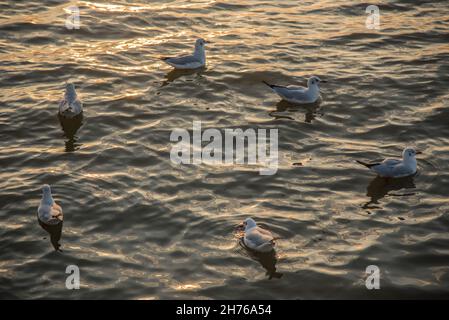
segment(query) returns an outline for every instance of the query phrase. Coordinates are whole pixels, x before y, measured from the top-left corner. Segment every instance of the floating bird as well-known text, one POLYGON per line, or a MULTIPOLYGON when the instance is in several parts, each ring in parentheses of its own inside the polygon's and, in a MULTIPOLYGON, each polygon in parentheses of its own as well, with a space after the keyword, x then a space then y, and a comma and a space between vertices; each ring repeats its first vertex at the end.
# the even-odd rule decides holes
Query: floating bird
POLYGON ((51 237, 51 242, 56 250, 59 250, 60 245, 59 241, 61 237, 63 220, 63 214, 62 209, 53 199, 50 187, 49 185, 45 185, 42 187, 43 195, 40 204, 38 208, 38 220, 41 227, 49 233, 51 237))
POLYGON ((320 89, 319 85, 322 81, 324 83, 328 81, 321 80, 318 76, 313 76, 308 79, 307 85, 309 86, 307 88, 299 86, 282 86, 270 84, 265 81, 262 81, 283 99, 288 102, 294 104, 307 104, 317 102, 320 98, 320 89))
POLYGON ((206 40, 200 38, 200 39, 196 40, 194 53, 191 55, 182 56, 178 57, 167 57, 161 59, 171 66, 177 69, 196 69, 204 67, 206 63, 205 44, 210 42, 204 41, 206 40))
POLYGON ((42 188, 43 194, 38 210, 38 217, 43 223, 48 224, 57 224, 63 220, 63 214, 62 209, 53 199, 50 186, 46 184, 42 188))
POLYGON ((75 90, 75 86, 71 83, 66 83, 66 89, 64 97, 61 101, 59 105, 59 115, 63 117, 71 119, 79 115, 83 112, 82 103, 78 98, 75 90))
POLYGON ((269 252, 274 250, 275 243, 275 239, 270 231, 264 229, 257 226, 256 222, 252 218, 248 218, 244 221, 243 225, 245 229, 245 232, 243 240, 245 245, 249 248, 255 251, 260 252, 269 252))
POLYGON ((375 163, 368 163, 357 160, 356 161, 361 164, 365 166, 382 177, 389 178, 398 178, 405 177, 413 175, 417 172, 417 164, 416 155, 422 152, 416 151, 412 148, 405 148, 402 153, 402 160, 396 159, 385 159, 384 161, 375 163))

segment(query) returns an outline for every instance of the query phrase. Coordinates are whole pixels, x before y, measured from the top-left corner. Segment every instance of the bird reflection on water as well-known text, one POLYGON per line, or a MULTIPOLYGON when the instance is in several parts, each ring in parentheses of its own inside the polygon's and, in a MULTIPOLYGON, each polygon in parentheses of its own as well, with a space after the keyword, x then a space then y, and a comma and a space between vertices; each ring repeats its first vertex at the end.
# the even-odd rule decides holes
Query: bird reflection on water
POLYGON ((406 193, 399 195, 394 195, 389 192, 396 191, 404 189, 415 189, 414 176, 410 176, 401 178, 384 178, 377 175, 369 184, 367 188, 367 196, 371 198, 371 199, 361 207, 364 209, 368 209, 379 208, 376 206, 369 206, 372 204, 378 204, 378 201, 388 195, 395 196, 407 196, 416 194, 414 193, 406 193))
POLYGON ((283 115, 278 113, 291 112, 295 112, 300 111, 305 112, 305 117, 304 122, 308 123, 312 123, 315 119, 317 115, 323 115, 319 113, 321 101, 320 100, 314 103, 307 104, 297 105, 292 104, 284 100, 280 100, 276 105, 276 110, 271 110, 268 114, 272 117, 276 119, 274 120, 285 119, 294 120, 294 118, 287 115, 283 115))
POLYGON ((260 263, 263 268, 266 269, 266 274, 269 280, 273 278, 282 278, 283 274, 276 271, 277 256, 275 250, 268 252, 257 252, 248 248, 244 243, 242 237, 239 241, 240 246, 243 248, 247 256, 256 261, 260 263))
POLYGON ((182 77, 185 76, 196 75, 198 78, 203 76, 201 75, 206 71, 206 67, 201 67, 203 68, 193 69, 192 70, 174 69, 172 70, 166 74, 166 80, 162 83, 161 87, 164 87, 173 82, 177 79, 182 77))
POLYGON ((51 243, 56 251, 62 251, 59 246, 61 246, 59 242, 61 238, 62 232, 63 223, 62 221, 56 224, 46 224, 42 222, 38 219, 39 225, 50 235, 50 239, 51 243))
POLYGON ((58 118, 61 126, 64 133, 64 137, 68 139, 65 142, 65 152, 72 152, 78 149, 80 145, 76 143, 78 139, 76 136, 76 134, 79 129, 83 124, 83 113, 78 115, 73 118, 66 118, 58 113, 58 118))

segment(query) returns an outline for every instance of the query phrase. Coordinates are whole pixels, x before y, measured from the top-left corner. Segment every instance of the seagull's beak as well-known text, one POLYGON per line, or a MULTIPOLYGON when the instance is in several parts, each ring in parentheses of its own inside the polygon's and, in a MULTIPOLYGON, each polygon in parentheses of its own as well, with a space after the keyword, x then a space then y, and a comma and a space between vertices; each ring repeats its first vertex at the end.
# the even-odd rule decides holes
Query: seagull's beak
POLYGON ((246 229, 247 224, 244 220, 244 222, 240 223, 238 226, 239 229, 244 230, 246 229))
POLYGON ((414 152, 418 155, 419 154, 423 154, 423 152, 419 151, 414 152))
POLYGON ((208 40, 203 41, 207 44, 209 44, 214 43, 208 40))
POLYGON ((320 80, 320 82, 325 83, 329 82, 326 80, 320 80))

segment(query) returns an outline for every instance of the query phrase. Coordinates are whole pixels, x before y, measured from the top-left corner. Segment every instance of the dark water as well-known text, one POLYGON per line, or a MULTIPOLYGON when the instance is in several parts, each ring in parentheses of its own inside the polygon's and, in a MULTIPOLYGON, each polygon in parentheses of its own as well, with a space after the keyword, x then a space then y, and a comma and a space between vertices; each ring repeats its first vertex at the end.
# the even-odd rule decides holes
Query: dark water
POLYGON ((139 1, 95 2, 79 1, 81 29, 65 29, 66 7, 77 2, 49 1, 0 1, 0 298, 114 298, 137 299, 197 298, 364 298, 449 297, 449 174, 449 92, 449 5, 447 1, 380 1, 381 30, 369 30, 365 27, 366 5, 350 1, 139 1), (204 128, 279 128, 279 170, 274 176, 261 176, 257 169, 245 166, 174 165, 170 160, 170 134, 175 127, 190 129, 194 120, 201 120, 204 128), (419 174, 411 179, 388 181, 377 178, 353 161, 397 157, 408 144, 425 152, 418 157, 419 174), (317 75, 330 81, 323 88, 323 103, 317 108, 290 107, 283 104, 261 81, 283 84, 303 84, 309 75, 317 75), (259 260, 240 246, 235 226, 250 215, 279 237, 276 255, 259 260), (37 224, 36 213, 44 182, 52 185, 55 199, 63 208, 65 217, 61 243, 63 252, 55 252, 45 231, 37 224), (214 42, 207 47, 208 67, 201 73, 174 74, 157 57, 189 51, 198 36, 214 42), (57 108, 66 81, 73 81, 84 104, 84 118, 74 137, 65 136, 57 117, 57 108), (365 289, 365 268, 373 263, 381 269, 381 290, 365 289), (81 290, 66 290, 66 266, 73 264, 80 267, 81 290))

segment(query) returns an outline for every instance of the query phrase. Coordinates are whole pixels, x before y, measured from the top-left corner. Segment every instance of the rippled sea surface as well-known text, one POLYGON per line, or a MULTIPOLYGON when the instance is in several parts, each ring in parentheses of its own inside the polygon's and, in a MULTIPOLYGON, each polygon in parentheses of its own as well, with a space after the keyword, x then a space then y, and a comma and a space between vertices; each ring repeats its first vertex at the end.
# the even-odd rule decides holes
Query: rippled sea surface
POLYGON ((449 105, 449 3, 440 1, 379 1, 381 30, 368 30, 365 25, 367 4, 354 1, 262 1, 122 1, 0 1, 0 298, 107 298, 144 299, 193 298, 210 299, 269 298, 280 299, 449 297, 449 105), (279 171, 273 176, 260 175, 258 169, 247 165, 176 165, 170 161, 170 134, 174 128, 190 129, 195 120, 201 120, 203 128, 279 129, 279 171), (407 144, 424 152, 418 157, 419 175, 400 181, 381 180, 355 162, 399 156, 407 144), (330 81, 322 86, 323 103, 317 108, 287 106, 260 81, 303 85, 311 74, 330 81), (250 215, 280 238, 277 242, 276 256, 260 261, 240 246, 236 226, 250 215), (51 184, 55 200, 63 207, 65 217, 61 241, 63 252, 54 252, 47 233, 39 226, 36 216, 43 183, 51 184), (74 83, 84 104, 84 121, 74 137, 65 135, 56 115, 66 80, 74 83), (177 73, 158 59, 163 56, 190 52, 198 36, 213 42, 207 45, 208 67, 199 73, 177 73), (66 267, 73 264, 80 267, 81 290, 66 290, 66 267), (366 266, 377 265, 381 272, 380 290, 365 289, 366 266), (80 29, 65 28, 68 6, 77 5, 80 11, 80 29), (279 276, 271 277, 275 269, 279 276))

